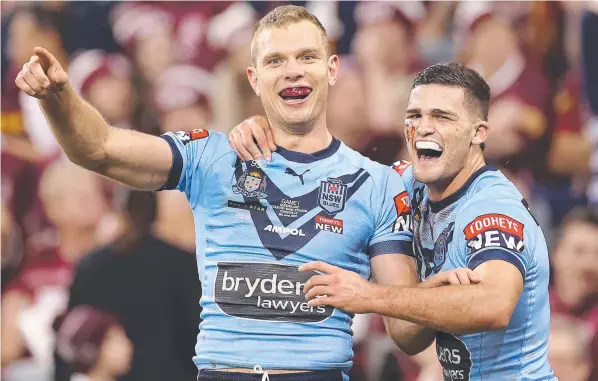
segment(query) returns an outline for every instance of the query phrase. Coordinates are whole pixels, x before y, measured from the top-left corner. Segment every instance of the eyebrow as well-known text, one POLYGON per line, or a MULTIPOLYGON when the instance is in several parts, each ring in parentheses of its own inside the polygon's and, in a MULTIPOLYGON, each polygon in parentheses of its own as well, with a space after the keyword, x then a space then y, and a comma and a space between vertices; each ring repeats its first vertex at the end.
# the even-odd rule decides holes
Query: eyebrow
POLYGON ((316 55, 319 53, 318 49, 312 48, 304 48, 299 51, 298 55, 303 56, 301 55, 312 54, 316 55))
POLYGON ((447 110, 437 109, 433 109, 431 113, 434 115, 442 114, 451 116, 455 118, 458 118, 458 114, 454 112, 447 110))
POLYGON ((264 56, 262 61, 264 64, 266 63, 271 59, 279 57, 281 54, 277 52, 273 52, 273 53, 268 54, 264 56))
MULTIPOLYGON (((455 118, 458 118, 458 114, 454 112, 448 110, 444 110, 436 108, 431 110, 431 114, 433 115, 437 115, 441 114, 448 115, 455 118)), ((414 108, 406 110, 406 114, 421 114, 422 112, 420 108, 414 108)))
MULTIPOLYGON (((319 51, 315 48, 304 48, 293 54, 295 54, 299 56, 302 56, 307 54, 311 54, 318 55, 319 51)), ((263 63, 267 63, 270 59, 279 57, 283 55, 282 53, 278 52, 274 52, 267 54, 263 59, 263 63)))

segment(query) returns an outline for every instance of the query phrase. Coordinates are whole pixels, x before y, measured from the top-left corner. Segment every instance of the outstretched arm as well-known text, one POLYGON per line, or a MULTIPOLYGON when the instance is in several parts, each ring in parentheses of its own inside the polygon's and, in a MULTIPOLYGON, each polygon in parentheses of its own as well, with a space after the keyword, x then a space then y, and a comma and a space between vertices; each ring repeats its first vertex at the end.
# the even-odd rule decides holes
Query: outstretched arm
POLYGON ((44 49, 37 46, 30 61, 24 65, 15 82, 20 89, 29 95, 40 99, 40 105, 58 141, 71 161, 85 168, 89 169, 133 187, 146 190, 156 190, 163 186, 167 179, 172 163, 172 155, 168 143, 160 138, 133 131, 114 128, 107 123, 97 110, 79 96, 68 83, 68 76, 54 56, 44 49))

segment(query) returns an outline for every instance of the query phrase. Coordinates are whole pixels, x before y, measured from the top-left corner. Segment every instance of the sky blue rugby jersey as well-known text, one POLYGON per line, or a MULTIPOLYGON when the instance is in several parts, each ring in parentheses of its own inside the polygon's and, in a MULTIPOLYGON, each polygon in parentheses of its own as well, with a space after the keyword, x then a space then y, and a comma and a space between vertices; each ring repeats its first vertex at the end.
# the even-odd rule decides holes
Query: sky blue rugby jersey
POLYGON ((406 162, 395 164, 395 170, 401 174, 406 186, 410 203, 399 219, 401 229, 412 228, 414 235, 414 251, 421 280, 442 271, 466 267, 473 269, 489 260, 504 260, 514 265, 523 274, 524 288, 506 329, 458 336, 439 331, 436 340, 437 356, 443 367, 444 380, 489 381, 532 381, 547 380, 556 381, 547 359, 547 342, 549 334, 550 316, 548 295, 549 269, 548 253, 544 236, 539 226, 527 207, 527 203, 517 189, 502 173, 492 166, 486 166, 477 171, 460 190, 443 200, 436 202, 430 201, 425 186, 414 180, 412 167, 406 162))
POLYGON ((326 149, 310 155, 278 148, 271 161, 241 162, 223 134, 201 130, 163 134, 173 153, 173 166, 165 189, 176 189, 185 192, 193 211, 196 231, 198 268, 203 291, 201 302, 203 310, 194 360, 198 368, 252 367, 259 364, 265 369, 340 369, 346 372, 352 364, 352 348, 351 315, 330 307, 309 307, 302 290, 304 283, 316 272, 300 273, 296 267, 309 261, 320 260, 358 273, 363 277, 370 278, 370 258, 375 255, 398 253, 412 255, 411 232, 397 230, 398 197, 405 189, 400 177, 389 167, 372 162, 335 139, 326 149))

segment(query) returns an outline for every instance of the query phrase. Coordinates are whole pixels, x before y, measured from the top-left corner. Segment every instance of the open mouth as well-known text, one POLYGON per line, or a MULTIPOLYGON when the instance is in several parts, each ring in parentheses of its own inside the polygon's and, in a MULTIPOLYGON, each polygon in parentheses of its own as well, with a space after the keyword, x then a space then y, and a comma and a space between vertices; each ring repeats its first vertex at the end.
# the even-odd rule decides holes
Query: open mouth
POLYGON ((442 147, 438 143, 427 141, 419 141, 415 143, 416 150, 418 159, 423 160, 432 160, 440 158, 443 152, 442 147))
POLYGON ((285 103, 298 103, 304 100, 312 93, 312 89, 309 87, 300 86, 302 87, 292 87, 286 88, 279 92, 279 95, 285 103))

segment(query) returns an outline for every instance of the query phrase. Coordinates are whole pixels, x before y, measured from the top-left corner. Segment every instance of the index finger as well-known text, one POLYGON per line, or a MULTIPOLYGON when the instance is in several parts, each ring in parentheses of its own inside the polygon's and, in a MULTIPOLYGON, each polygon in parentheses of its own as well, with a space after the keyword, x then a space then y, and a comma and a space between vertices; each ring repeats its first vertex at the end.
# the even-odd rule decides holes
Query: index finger
POLYGON ((277 147, 274 141, 272 130, 268 127, 266 130, 266 136, 269 147, 271 151, 276 151, 277 149, 277 147))
POLYGON ((318 271, 323 273, 330 274, 337 272, 341 270, 341 268, 331 265, 321 261, 313 261, 315 262, 310 262, 299 267, 299 271, 318 271))
POLYGON ((244 161, 247 161, 252 160, 252 156, 242 143, 241 138, 237 132, 237 131, 234 130, 230 132, 229 136, 232 140, 233 144, 231 144, 232 148, 236 151, 237 155, 244 161))
POLYGON ((39 57, 40 61, 41 64, 44 70, 47 70, 56 60, 54 56, 48 51, 45 48, 41 47, 35 47, 34 50, 34 54, 39 57))
POLYGON ((251 125, 250 124, 248 132, 244 127, 237 128, 237 132, 240 137, 241 143, 245 149, 249 152, 251 156, 251 160, 257 160, 262 157, 262 153, 258 147, 254 139, 253 132, 251 125))
POLYGON ((330 281, 329 277, 325 275, 314 275, 306 282, 303 289, 304 293, 306 293, 312 288, 315 286, 322 285, 327 285, 331 282, 330 281))
POLYGON ((480 274, 472 270, 468 269, 466 269, 467 274, 469 277, 469 281, 470 279, 471 283, 480 283, 482 279, 481 278, 480 274))
POLYGON ((271 153, 269 145, 265 134, 262 128, 259 127, 252 124, 251 128, 254 138, 257 142, 258 148, 262 153, 266 160, 271 160, 271 153))

